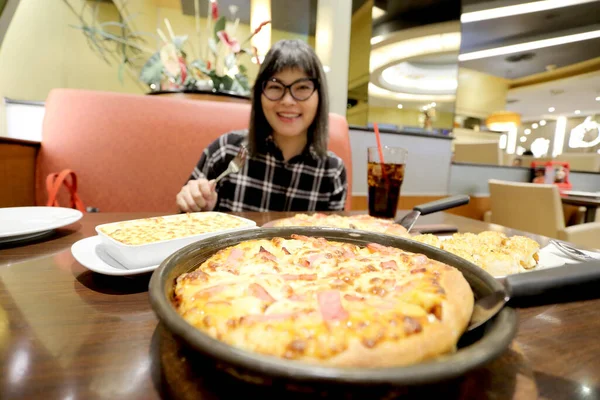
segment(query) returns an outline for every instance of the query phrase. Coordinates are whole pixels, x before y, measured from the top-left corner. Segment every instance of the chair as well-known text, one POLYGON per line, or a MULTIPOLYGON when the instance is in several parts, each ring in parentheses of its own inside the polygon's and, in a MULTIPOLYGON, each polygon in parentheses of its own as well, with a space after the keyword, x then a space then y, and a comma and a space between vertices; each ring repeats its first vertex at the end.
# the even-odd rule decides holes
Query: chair
MULTIPOLYGON (((205 147, 223 133, 235 129, 242 129, 248 127, 250 104, 191 100, 165 97, 70 89, 53 89, 48 96, 42 134, 42 144, 36 162, 36 204, 44 206, 46 199, 44 183, 47 174, 67 168, 75 170, 79 177, 79 193, 86 206, 96 207, 102 212, 130 212, 135 211, 176 212, 175 195, 186 181, 205 147)), ((346 166, 349 186, 346 209, 351 208, 352 159, 347 121, 342 117, 330 113, 329 148, 342 158, 346 166)))
POLYGON ((593 248, 600 248, 600 222, 588 223, 565 227, 562 204, 557 186, 548 184, 541 184, 510 182, 492 179, 488 181, 491 201, 491 212, 488 216, 490 222, 511 228, 567 241, 581 246, 593 248))

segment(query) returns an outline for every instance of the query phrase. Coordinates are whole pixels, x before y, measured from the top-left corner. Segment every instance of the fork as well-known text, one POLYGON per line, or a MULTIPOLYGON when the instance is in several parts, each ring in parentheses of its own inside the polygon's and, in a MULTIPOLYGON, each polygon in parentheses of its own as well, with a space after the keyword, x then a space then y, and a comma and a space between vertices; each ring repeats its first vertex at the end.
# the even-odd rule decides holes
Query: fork
POLYGON ((246 147, 242 146, 238 152, 234 159, 231 160, 229 164, 227 169, 217 177, 214 181, 215 184, 223 178, 228 175, 232 173, 237 173, 245 163, 248 153, 246 147))
POLYGON ((565 243, 560 242, 556 240, 550 240, 550 243, 554 244, 560 251, 569 256, 575 259, 582 261, 590 261, 597 260, 596 258, 592 257, 585 253, 565 243))

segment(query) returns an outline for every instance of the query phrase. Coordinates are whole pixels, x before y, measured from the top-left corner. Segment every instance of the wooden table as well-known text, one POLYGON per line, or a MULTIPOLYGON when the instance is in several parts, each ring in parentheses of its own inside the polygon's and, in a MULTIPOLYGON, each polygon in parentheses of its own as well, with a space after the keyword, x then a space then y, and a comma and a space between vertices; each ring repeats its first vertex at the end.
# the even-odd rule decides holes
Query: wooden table
MULTIPOLYGON (((171 384, 167 376, 182 374, 176 368, 166 374, 160 363, 171 357, 172 361, 185 362, 185 358, 162 348, 169 348, 169 339, 160 339, 164 334, 149 304, 147 289, 149 274, 133 278, 103 276, 89 271, 75 261, 69 247, 80 239, 95 235, 94 226, 106 222, 145 217, 155 215, 150 213, 86 214, 78 223, 59 230, 51 237, 30 243, 0 248, 0 399, 42 398, 55 399, 152 399, 166 396, 165 386, 171 384)), ((521 309, 519 332, 515 345, 523 353, 542 399, 600 399, 600 300, 587 300, 572 303, 521 309)), ((515 374, 517 382, 504 379, 503 374, 478 372, 468 396, 463 394, 460 398, 526 398, 521 393, 512 393, 522 375, 515 374), (487 385, 494 380, 494 393, 481 393, 480 388, 487 385)), ((444 213, 422 217, 418 222, 454 224, 462 231, 502 230, 509 234, 517 232, 493 225, 444 213)), ((243 216, 256 220, 259 225, 285 215, 280 213, 244 213, 243 216)), ((203 399, 230 398, 217 390, 217 394, 194 396, 203 399)), ((511 350, 503 357, 514 360, 517 353, 511 350)), ((547 238, 535 237, 543 243, 547 238)))
POLYGON ((567 196, 561 196, 562 203, 570 205, 578 206, 582 206, 586 208, 584 219, 585 223, 591 222, 595 222, 597 209, 600 207, 600 198, 577 196, 569 195, 567 196))

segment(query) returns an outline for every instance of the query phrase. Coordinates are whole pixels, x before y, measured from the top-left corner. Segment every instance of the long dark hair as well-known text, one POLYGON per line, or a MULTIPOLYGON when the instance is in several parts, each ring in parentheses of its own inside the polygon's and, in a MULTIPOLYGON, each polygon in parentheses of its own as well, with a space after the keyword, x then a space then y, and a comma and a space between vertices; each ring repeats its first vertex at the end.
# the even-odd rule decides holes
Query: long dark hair
POLYGON ((285 69, 302 69, 309 77, 318 79, 319 103, 315 117, 308 130, 307 144, 312 144, 318 155, 325 156, 327 152, 328 136, 328 124, 329 106, 326 77, 320 61, 311 47, 306 43, 300 40, 281 40, 274 44, 266 55, 264 61, 261 66, 252 91, 251 100, 252 104, 248 140, 248 150, 253 154, 266 152, 266 139, 272 132, 272 128, 265 117, 261 103, 262 87, 263 83, 277 73, 285 69))

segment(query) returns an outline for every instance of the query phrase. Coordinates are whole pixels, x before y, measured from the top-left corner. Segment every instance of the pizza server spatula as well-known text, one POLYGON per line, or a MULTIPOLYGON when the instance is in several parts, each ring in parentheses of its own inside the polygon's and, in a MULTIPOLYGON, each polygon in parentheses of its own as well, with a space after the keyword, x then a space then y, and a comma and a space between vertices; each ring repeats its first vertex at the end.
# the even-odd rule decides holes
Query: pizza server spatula
MULTIPOLYGON (((505 289, 494 292, 486 296, 476 300, 470 322, 467 331, 471 331, 482 325, 497 314, 505 305, 513 306, 516 301, 531 301, 533 305, 552 304, 556 303, 558 298, 562 302, 581 300, 582 288, 586 287, 597 288, 600 283, 600 259, 576 264, 567 264, 563 266, 516 274, 506 276, 501 282, 505 289)), ((600 297, 600 292, 592 290, 596 297, 600 297)))
POLYGON ((409 231, 412 229, 417 219, 421 215, 425 215, 444 210, 464 205, 469 203, 470 197, 466 195, 458 195, 419 205, 414 207, 412 211, 396 222, 404 227, 409 231))

